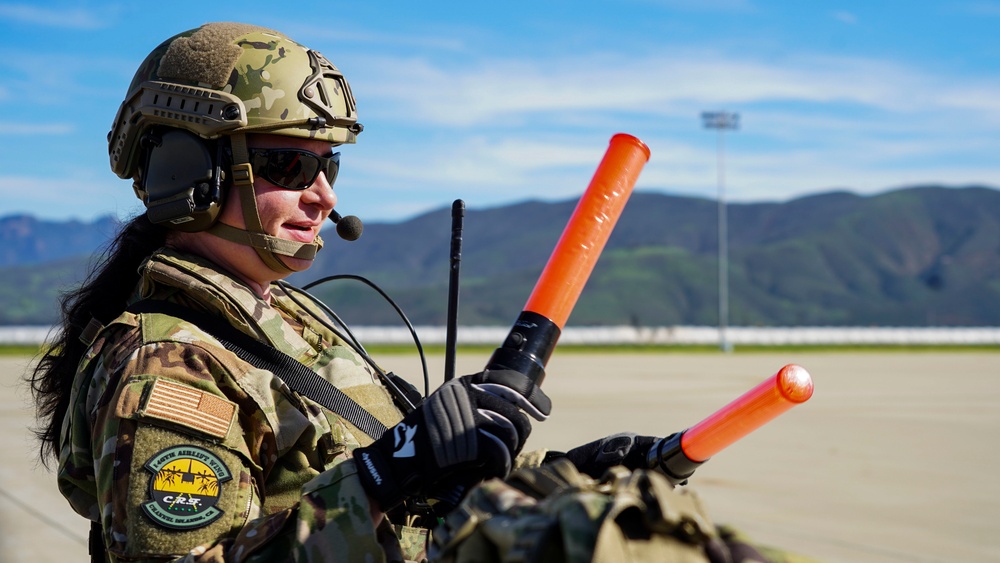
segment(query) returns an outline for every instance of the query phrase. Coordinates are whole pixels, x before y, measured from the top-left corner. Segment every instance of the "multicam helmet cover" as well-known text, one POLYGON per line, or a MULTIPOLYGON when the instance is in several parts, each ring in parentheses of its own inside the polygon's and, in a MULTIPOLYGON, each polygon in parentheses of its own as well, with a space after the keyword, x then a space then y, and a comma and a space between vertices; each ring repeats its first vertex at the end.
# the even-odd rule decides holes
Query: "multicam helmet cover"
POLYGON ((293 41, 279 32, 247 24, 231 23, 212 23, 177 35, 155 48, 140 66, 132 81, 109 135, 109 150, 112 170, 122 178, 135 177, 138 145, 144 129, 157 124, 188 130, 208 140, 235 133, 264 132, 297 137, 322 139, 335 143, 354 143, 362 127, 357 121, 355 100, 342 73, 322 55, 293 41))

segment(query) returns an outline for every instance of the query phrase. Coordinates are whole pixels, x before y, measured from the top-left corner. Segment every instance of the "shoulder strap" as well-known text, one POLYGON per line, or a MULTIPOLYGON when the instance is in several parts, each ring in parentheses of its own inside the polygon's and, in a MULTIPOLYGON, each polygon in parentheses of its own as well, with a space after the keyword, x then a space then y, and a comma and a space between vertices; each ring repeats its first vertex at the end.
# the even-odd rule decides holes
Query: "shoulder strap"
POLYGON ((266 343, 259 341, 240 331, 220 318, 168 301, 153 299, 144 299, 130 305, 127 310, 133 313, 162 313, 189 322, 215 337, 225 347, 243 360, 257 368, 269 371, 284 381, 290 389, 317 402, 348 421, 373 439, 377 439, 387 430, 386 426, 337 387, 295 359, 266 343))

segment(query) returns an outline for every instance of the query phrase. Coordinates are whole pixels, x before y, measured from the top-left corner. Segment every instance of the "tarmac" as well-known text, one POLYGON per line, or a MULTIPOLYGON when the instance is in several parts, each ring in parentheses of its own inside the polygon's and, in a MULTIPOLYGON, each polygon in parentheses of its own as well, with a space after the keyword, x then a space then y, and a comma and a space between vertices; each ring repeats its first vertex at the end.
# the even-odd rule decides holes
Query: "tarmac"
MULTIPOLYGON (((630 353, 587 354, 556 349, 542 387, 553 400, 554 412, 548 421, 536 425, 527 447, 564 449, 622 430, 661 436, 689 428, 787 365, 795 363, 808 369, 816 386, 814 396, 706 461, 687 485, 700 493, 715 521, 736 526, 755 540, 829 562, 889 562, 1000 561, 1000 483, 996 468, 1000 466, 1000 352, 838 352, 630 353)), ((54 474, 37 462, 37 446, 28 430, 34 419, 29 395, 21 379, 30 358, 0 358, 0 500, 0 561, 62 562, 87 560, 87 522, 71 511, 56 489, 54 474)), ((380 357, 384 365, 418 384, 420 364, 413 356, 380 357)), ((487 357, 465 353, 458 358, 457 374, 479 371, 487 357)), ((442 360, 427 358, 433 386, 441 382, 442 360)))

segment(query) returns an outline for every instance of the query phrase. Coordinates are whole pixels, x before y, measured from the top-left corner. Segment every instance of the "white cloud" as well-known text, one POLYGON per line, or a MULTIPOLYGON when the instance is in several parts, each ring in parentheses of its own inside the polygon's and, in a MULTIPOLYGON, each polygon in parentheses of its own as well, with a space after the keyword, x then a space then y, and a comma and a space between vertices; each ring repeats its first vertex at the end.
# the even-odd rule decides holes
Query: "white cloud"
MULTIPOLYGON (((841 116, 773 109, 748 115, 743 130, 727 135, 727 178, 729 198, 735 201, 780 200, 833 188, 871 193, 902 185, 940 182, 949 185, 995 183, 1000 176, 1000 161, 988 157, 1000 149, 998 137, 987 124, 975 129, 952 123, 950 114, 918 119, 892 114, 841 116)), ((454 197, 495 204, 531 198, 560 199, 581 195, 607 146, 607 129, 598 124, 591 130, 557 133, 549 128, 528 137, 519 129, 467 135, 454 128, 417 144, 407 137, 386 142, 381 139, 363 139, 347 158, 353 181, 362 189, 345 188, 342 194, 353 204, 368 197, 366 191, 397 190, 406 197, 416 192, 426 201, 439 201, 414 208, 439 207, 454 197)), ((716 154, 713 136, 698 129, 696 113, 689 113, 685 128, 655 127, 635 132, 653 151, 636 187, 714 198, 716 194, 716 154)), ((368 213, 386 218, 393 211, 376 203, 369 203, 368 213)))
POLYGON ((81 8, 44 7, 26 4, 13 4, 5 3, 0 5, 0 20, 5 20, 46 27, 80 29, 102 29, 110 26, 109 18, 114 11, 105 9, 100 13, 81 8))
MULTIPOLYGON (((430 34, 426 33, 420 34, 392 33, 376 32, 348 26, 337 29, 335 40, 337 44, 350 45, 352 49, 368 50, 374 48, 381 50, 388 48, 425 49, 445 51, 462 52, 469 48, 465 40, 454 36, 454 30, 450 30, 450 35, 430 34)), ((331 33, 329 25, 315 25, 303 23, 299 18, 273 26, 303 44, 312 45, 318 42, 331 42, 331 33)))
MULTIPOLYGON (((1000 130, 1000 75, 962 76, 953 69, 872 56, 868 58, 793 51, 775 56, 758 55, 751 49, 727 52, 722 47, 662 46, 624 54, 579 52, 571 56, 549 56, 545 50, 523 59, 494 55, 476 59, 477 41, 468 28, 423 35, 366 32, 362 26, 347 26, 332 39, 325 27, 293 21, 273 25, 310 44, 322 38, 334 62, 342 65, 335 51, 346 44, 346 70, 367 129, 356 147, 345 147, 345 166, 337 187, 345 212, 388 221, 444 205, 459 196, 480 207, 530 198, 557 199, 578 196, 586 186, 613 132, 632 131, 650 146, 653 156, 641 175, 637 189, 656 189, 715 198, 715 145, 712 134, 701 129, 697 114, 706 109, 728 109, 742 113, 742 129, 728 138, 727 175, 732 200, 781 199, 839 186, 866 193, 912 182, 982 183, 1000 178, 1000 130)), ((82 75, 68 75, 41 54, 7 57, 9 94, 56 107, 82 94, 104 105, 101 127, 112 116, 136 61, 123 65, 109 56, 84 65, 65 65, 119 76, 115 92, 109 96, 106 85, 89 85, 82 75)), ((136 209, 128 184, 76 179, 80 192, 62 195, 40 179, 0 179, 4 209, 68 209, 67 213, 95 214, 111 209, 136 209)), ((84 132, 87 127, 49 123, 34 126, 18 115, 0 115, 0 133, 11 142, 40 131, 54 135, 84 132)), ((748 1, 661 0, 663 7, 738 11, 755 9, 748 1)), ((109 175, 100 133, 86 142, 96 143, 93 176, 109 175)), ((852 12, 821 13, 849 24, 859 21, 852 12)), ((0 18, 13 19, 9 5, 0 5, 0 18)), ((978 5, 981 11, 1000 7, 994 2, 978 5)))
MULTIPOLYGON (((725 161, 725 173, 728 198, 739 201, 778 200, 831 189, 848 189, 858 193, 869 194, 904 185, 939 183, 946 185, 980 184, 995 185, 1000 175, 1000 161, 979 158, 970 164, 957 159, 942 158, 942 155, 976 152, 981 155, 988 153, 977 139, 964 139, 902 136, 898 139, 885 138, 860 131, 855 137, 830 143, 797 143, 775 148, 761 148, 741 142, 737 136, 730 139, 725 161)), ((716 196, 716 156, 711 146, 691 148, 681 156, 664 163, 652 161, 643 176, 648 186, 710 197, 716 196)), ((992 140, 992 150, 996 150, 997 143, 992 140)))
POLYGON ((981 1, 979 2, 968 2, 960 5, 960 9, 971 14, 981 16, 990 16, 995 17, 1000 16, 1000 2, 981 1))
MULTIPOLYGON (((601 156, 599 150, 591 161, 572 169, 555 172, 545 169, 529 171, 519 167, 502 167, 491 161, 480 167, 474 158, 436 177, 419 175, 385 185, 366 186, 363 190, 343 189, 338 191, 345 210, 370 220, 393 220, 444 207, 455 198, 463 198, 470 208, 483 208, 530 199, 563 200, 578 198, 587 186, 601 156), (378 196, 369 197, 368 188, 378 196)), ((902 186, 935 183, 946 185, 983 184, 983 178, 998 177, 999 170, 968 166, 878 168, 862 162, 830 158, 826 152, 807 150, 776 155, 730 154, 726 171, 726 199, 732 203, 786 200, 833 189, 846 189, 861 194, 871 194, 902 186)), ((715 156, 711 149, 701 151, 680 145, 668 149, 653 140, 653 157, 643 170, 636 186, 636 191, 657 191, 713 199, 717 196, 715 156)))
MULTIPOLYGON (((1000 153, 1000 83, 994 77, 946 75, 889 60, 801 53, 773 60, 689 49, 672 52, 628 58, 604 55, 557 59, 484 59, 471 68, 459 68, 416 58, 369 58, 355 90, 375 138, 364 137, 348 158, 360 184, 423 195, 423 201, 445 202, 454 196, 500 203, 529 198, 557 199, 581 194, 596 167, 610 133, 618 129, 636 133, 654 152, 639 180, 637 189, 655 189, 708 197, 716 196, 715 142, 699 126, 697 116, 704 109, 740 110, 743 128, 728 141, 730 197, 735 200, 779 200, 820 190, 843 187, 865 194, 911 183, 988 183, 1000 177, 1000 163, 990 156, 1000 153)), ((393 205, 410 209, 402 198, 393 205)), ((387 208, 372 204, 380 216, 387 208)))
POLYGON ((687 11, 702 12, 727 12, 740 13, 754 11, 756 8, 750 0, 636 0, 635 3, 659 6, 665 8, 687 11))
POLYGON ((939 99, 941 105, 963 111, 967 114, 967 126, 973 126, 985 121, 990 123, 994 126, 1000 125, 1000 83, 996 84, 980 83, 982 84, 968 84, 964 87, 949 89, 941 93, 939 99))
POLYGON ((483 60, 473 68, 444 68, 421 59, 378 58, 368 61, 363 79, 368 109, 393 118, 456 127, 510 123, 519 125, 528 120, 589 111, 594 116, 618 112, 640 112, 655 115, 689 115, 694 105, 703 106, 787 102, 813 104, 853 104, 887 112, 916 112, 952 109, 981 112, 980 118, 1000 119, 1000 83, 978 78, 935 75, 886 60, 799 55, 775 62, 701 52, 679 52, 631 59, 602 56, 563 60, 483 60))
POLYGON ((835 11, 832 15, 834 19, 843 23, 851 25, 854 25, 858 23, 858 19, 855 14, 847 11, 835 11))
POLYGON ((61 135, 68 135, 76 132, 77 129, 73 123, 23 123, 0 122, 0 135, 7 136, 61 135))
POLYGON ((67 170, 53 172, 54 176, 0 176, 0 199, 3 203, 0 214, 27 213, 43 218, 62 219, 72 218, 89 219, 102 215, 113 214, 119 217, 130 217, 142 208, 141 203, 134 195, 127 182, 118 180, 99 180, 91 178, 83 171, 67 171, 71 179, 66 178, 67 170))
POLYGON ((595 162, 592 151, 577 145, 554 142, 527 141, 510 135, 491 140, 481 137, 462 137, 450 141, 441 140, 421 146, 414 146, 398 152, 392 150, 388 156, 381 150, 377 156, 352 156, 349 165, 368 175, 377 176, 386 181, 395 181, 401 185, 428 184, 444 185, 466 189, 494 191, 498 188, 536 187, 532 180, 547 170, 571 168, 595 162))

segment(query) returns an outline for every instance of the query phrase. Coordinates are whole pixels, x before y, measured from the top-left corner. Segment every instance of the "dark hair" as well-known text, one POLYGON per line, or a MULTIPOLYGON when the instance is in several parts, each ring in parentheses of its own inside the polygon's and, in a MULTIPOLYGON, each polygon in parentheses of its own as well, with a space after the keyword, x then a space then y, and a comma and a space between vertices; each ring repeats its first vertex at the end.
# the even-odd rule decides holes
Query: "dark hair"
POLYGON ((124 225, 118 234, 108 245, 81 286, 65 293, 60 297, 61 315, 61 331, 42 353, 32 372, 27 376, 37 407, 36 417, 39 425, 33 430, 41 442, 39 453, 44 464, 49 456, 58 458, 62 421, 69 407, 69 400, 78 365, 88 346, 79 338, 92 319, 107 324, 125 310, 127 302, 139 280, 138 268, 145 259, 164 244, 168 230, 164 227, 151 223, 144 212, 124 225))

